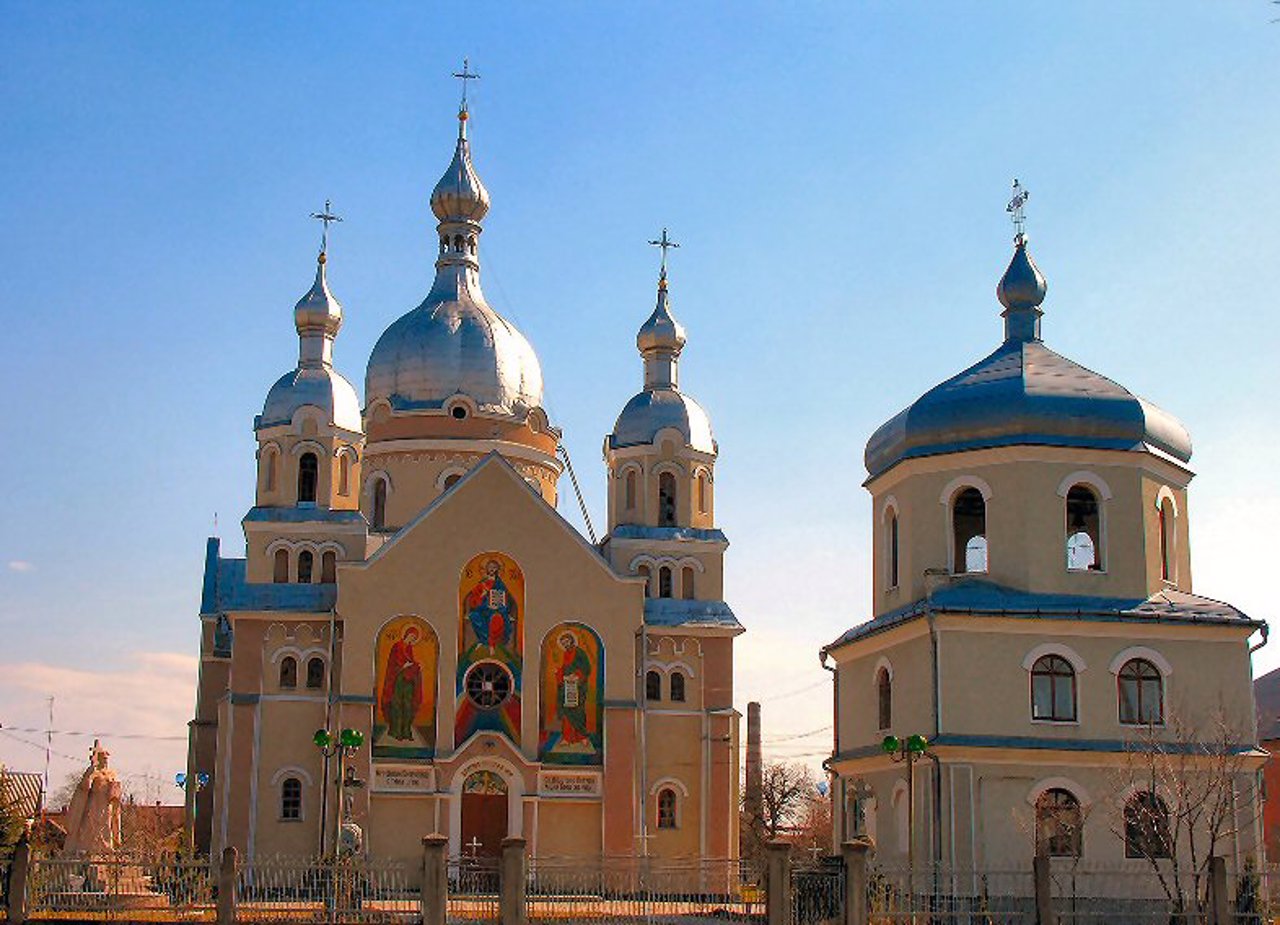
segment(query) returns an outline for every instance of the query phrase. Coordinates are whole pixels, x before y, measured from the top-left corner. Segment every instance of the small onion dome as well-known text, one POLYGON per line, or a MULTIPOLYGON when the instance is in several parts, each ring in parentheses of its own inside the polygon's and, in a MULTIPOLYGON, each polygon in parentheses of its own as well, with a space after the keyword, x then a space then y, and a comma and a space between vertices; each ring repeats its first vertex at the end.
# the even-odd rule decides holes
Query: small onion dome
POLYGON ((459 113, 459 134, 453 159, 432 192, 430 203, 433 212, 440 222, 480 222, 488 212, 490 205, 489 195, 472 163, 469 143, 466 136, 466 123, 468 116, 465 110, 459 113))
POLYGON ((713 454, 718 453, 708 414, 694 399, 674 389, 656 389, 639 392, 626 405, 620 414, 608 439, 611 448, 653 444, 660 431, 673 427, 682 435, 687 445, 698 451, 713 454))
POLYGON ((683 327, 670 312, 665 278, 660 282, 657 304, 653 312, 638 331, 636 340, 638 349, 643 354, 653 351, 666 351, 677 353, 686 345, 686 334, 683 327))
POLYGON ((335 337, 341 327, 343 319, 342 306, 329 290, 325 273, 327 257, 323 252, 318 256, 316 276, 312 287, 297 303, 295 309, 295 325, 300 336, 313 333, 335 337))
POLYGON ((1015 252, 1007 269, 997 286, 997 296, 1001 304, 1008 310, 1032 309, 1037 307, 1044 301, 1047 290, 1046 281, 1033 260, 1027 251, 1025 236, 1020 234, 1016 240, 1015 252))
POLYGON ((351 383, 330 367, 300 367, 285 374, 274 384, 269 392, 261 415, 256 424, 257 429, 289 424, 297 411, 305 406, 317 407, 324 415, 327 423, 354 433, 362 432, 361 405, 355 389, 351 383))

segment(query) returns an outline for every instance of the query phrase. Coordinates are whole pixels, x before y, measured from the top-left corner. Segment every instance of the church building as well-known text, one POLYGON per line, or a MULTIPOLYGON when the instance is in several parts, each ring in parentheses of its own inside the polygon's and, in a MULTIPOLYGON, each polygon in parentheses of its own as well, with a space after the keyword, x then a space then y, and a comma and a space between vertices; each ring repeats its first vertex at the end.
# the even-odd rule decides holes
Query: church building
POLYGON ((244 557, 226 556, 218 539, 208 541, 201 605, 201 657, 195 718, 190 725, 188 779, 207 774, 208 785, 188 797, 199 847, 216 852, 233 845, 246 857, 315 855, 341 845, 379 859, 418 860, 423 835, 444 834, 452 856, 495 856, 504 837, 522 836, 535 857, 649 856, 668 859, 733 858, 738 852, 738 716, 733 707, 733 642, 743 629, 722 597, 725 536, 716 526, 714 496, 717 447, 706 411, 679 388, 678 367, 687 336, 669 307, 665 232, 657 304, 636 335, 644 379, 603 442, 609 533, 590 542, 557 512, 567 456, 543 406, 543 378, 537 355, 526 337, 485 302, 479 242, 491 199, 473 164, 465 96, 452 159, 429 199, 437 222, 435 279, 422 303, 390 323, 367 359, 363 399, 335 366, 334 349, 344 310, 329 288, 324 247, 311 285, 293 310, 299 341, 298 362, 272 386, 256 419, 256 503, 243 518, 244 557))
POLYGON ((836 841, 867 834, 886 863, 935 864, 958 871, 1028 869, 1033 853, 1145 869, 1151 858, 1197 862, 1213 853, 1229 856, 1235 873, 1260 844, 1260 768, 1251 692, 1251 652, 1265 642, 1266 624, 1192 590, 1189 504, 1191 438, 1179 420, 1118 384, 1052 351, 1040 337, 1046 285, 1019 227, 1011 263, 996 289, 1004 320, 1004 340, 989 356, 932 389, 873 433, 864 452, 873 512, 874 571, 871 615, 821 650, 836 684, 836 745, 828 766, 836 778, 836 841))

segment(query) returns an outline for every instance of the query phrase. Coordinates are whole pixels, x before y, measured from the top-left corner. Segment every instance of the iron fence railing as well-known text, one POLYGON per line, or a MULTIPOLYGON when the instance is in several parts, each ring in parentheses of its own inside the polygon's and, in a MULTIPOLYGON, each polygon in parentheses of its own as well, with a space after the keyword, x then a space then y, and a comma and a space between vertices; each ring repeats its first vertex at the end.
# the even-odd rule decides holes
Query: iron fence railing
POLYGON ((409 867, 400 862, 359 858, 321 859, 273 857, 253 860, 240 866, 237 872, 236 921, 247 923, 309 923, 347 922, 376 925, 416 920, 420 915, 420 896, 417 882, 411 884, 409 867))
POLYGON ((844 913, 846 890, 846 875, 844 865, 840 858, 831 858, 827 862, 793 866, 790 875, 790 896, 791 900, 790 919, 792 925, 838 925, 844 921, 844 913))
POLYGON ((497 858, 464 856, 449 859, 446 867, 448 887, 446 919, 450 925, 458 923, 497 923, 500 919, 499 897, 500 893, 500 866, 497 858))
POLYGON ((873 866, 868 871, 868 901, 872 922, 887 924, 900 922, 929 923, 945 922, 949 925, 1032 925, 1036 920, 1034 882, 1031 869, 990 871, 976 870, 889 867, 873 866))
POLYGON ((214 875, 206 859, 166 855, 147 857, 121 854, 89 858, 70 856, 32 858, 27 881, 27 906, 32 917, 75 916, 108 919, 163 919, 173 921, 200 921, 214 919, 214 875))
POLYGON ((765 921, 764 886, 757 867, 734 860, 690 860, 686 862, 662 862, 641 858, 606 858, 585 862, 580 859, 539 858, 530 862, 526 890, 526 911, 529 922, 593 923, 598 922, 726 922, 757 923, 765 921))

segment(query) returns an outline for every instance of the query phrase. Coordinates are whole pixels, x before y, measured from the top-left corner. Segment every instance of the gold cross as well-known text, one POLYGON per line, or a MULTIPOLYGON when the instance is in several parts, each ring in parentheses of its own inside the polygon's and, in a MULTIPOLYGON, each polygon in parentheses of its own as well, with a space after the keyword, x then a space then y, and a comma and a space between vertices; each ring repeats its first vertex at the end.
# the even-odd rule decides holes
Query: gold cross
POLYGON ((655 240, 649 240, 649 244, 660 248, 662 253, 660 279, 665 281, 667 276, 667 258, 668 250, 682 246, 670 239, 668 233, 668 229, 664 227, 660 238, 655 240))
POLYGON ((331 204, 330 200, 326 199, 322 212, 311 213, 310 217, 321 221, 323 225, 321 254, 327 254, 327 231, 330 223, 344 221, 341 217, 332 213, 331 204))

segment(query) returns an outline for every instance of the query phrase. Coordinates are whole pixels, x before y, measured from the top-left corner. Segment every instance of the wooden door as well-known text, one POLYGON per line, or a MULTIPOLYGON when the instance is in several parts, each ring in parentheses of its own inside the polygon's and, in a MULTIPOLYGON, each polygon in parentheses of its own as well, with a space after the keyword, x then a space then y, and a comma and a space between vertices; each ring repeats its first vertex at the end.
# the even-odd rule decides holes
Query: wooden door
POLYGON ((507 835, 508 796, 504 794, 464 793, 462 797, 461 824, 461 852, 464 857, 475 856, 483 858, 497 858, 500 854, 502 841, 507 835))

